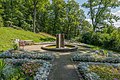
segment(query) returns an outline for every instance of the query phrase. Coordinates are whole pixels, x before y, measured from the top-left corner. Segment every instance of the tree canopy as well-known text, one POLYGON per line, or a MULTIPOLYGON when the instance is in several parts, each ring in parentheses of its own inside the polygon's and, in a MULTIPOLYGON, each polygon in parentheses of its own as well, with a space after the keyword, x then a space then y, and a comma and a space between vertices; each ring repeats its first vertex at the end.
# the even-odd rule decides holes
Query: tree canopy
POLYGON ((88 14, 90 17, 92 21, 93 31, 95 31, 97 29, 103 28, 105 24, 106 25, 112 25, 114 21, 116 21, 120 19, 118 16, 112 14, 111 10, 113 7, 113 9, 120 6, 120 1, 118 0, 89 0, 82 5, 82 6, 86 8, 89 8, 89 10, 88 14))
POLYGON ((41 0, 43 1, 37 0, 0 0, 1 10, 0 14, 2 17, 0 19, 2 20, 3 18, 4 26, 9 27, 17 27, 21 28, 25 30, 29 30, 35 32, 46 32, 54 35, 60 33, 66 33, 64 34, 68 37, 65 38, 71 38, 78 35, 79 29, 78 29, 82 24, 82 20, 83 22, 85 20, 85 16, 83 11, 84 10, 80 9, 80 5, 74 0, 69 0, 66 2, 63 0, 41 0), (71 33, 72 35, 69 34, 71 33))

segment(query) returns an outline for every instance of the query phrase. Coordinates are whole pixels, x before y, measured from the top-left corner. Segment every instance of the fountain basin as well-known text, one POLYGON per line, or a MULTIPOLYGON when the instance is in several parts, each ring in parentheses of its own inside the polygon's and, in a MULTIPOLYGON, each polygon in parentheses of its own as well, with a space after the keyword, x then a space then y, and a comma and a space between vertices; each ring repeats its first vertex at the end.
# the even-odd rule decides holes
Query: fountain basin
POLYGON ((64 52, 75 51, 79 48, 77 46, 71 45, 65 45, 65 47, 64 48, 60 47, 62 48, 56 48, 56 45, 54 44, 52 45, 46 45, 42 47, 41 48, 41 49, 51 51, 64 52))

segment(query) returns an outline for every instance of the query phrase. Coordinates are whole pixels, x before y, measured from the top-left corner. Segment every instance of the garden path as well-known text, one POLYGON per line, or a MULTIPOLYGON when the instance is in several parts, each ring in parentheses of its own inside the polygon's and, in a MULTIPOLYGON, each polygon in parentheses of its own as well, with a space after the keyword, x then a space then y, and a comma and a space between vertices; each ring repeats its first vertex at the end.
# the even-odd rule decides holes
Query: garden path
MULTIPOLYGON (((76 63, 71 61, 71 55, 72 57, 71 53, 72 54, 71 52, 65 52, 67 53, 61 52, 53 52, 53 53, 56 57, 54 61, 52 62, 53 64, 53 68, 50 73, 49 78, 48 80, 83 80, 82 78, 80 79, 80 76, 79 78, 76 70, 74 66, 76 65, 76 63)), ((44 45, 33 45, 31 46, 25 46, 24 49, 27 50, 32 51, 30 50, 34 50, 45 51, 40 48, 40 47, 44 45)))
POLYGON ((53 63, 54 63, 53 67, 53 71, 52 69, 51 73, 49 77, 49 80, 79 80, 79 78, 74 66, 74 63, 70 60, 71 56, 70 54, 72 53, 69 52, 67 53, 56 53, 56 58, 53 63))

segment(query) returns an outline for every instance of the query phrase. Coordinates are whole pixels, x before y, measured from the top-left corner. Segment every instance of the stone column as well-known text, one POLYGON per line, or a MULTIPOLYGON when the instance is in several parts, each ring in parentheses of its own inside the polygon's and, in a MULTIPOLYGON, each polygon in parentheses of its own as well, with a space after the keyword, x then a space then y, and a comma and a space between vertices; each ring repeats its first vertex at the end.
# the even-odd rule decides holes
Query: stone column
POLYGON ((56 37, 56 48, 59 48, 59 34, 57 34, 56 37))
POLYGON ((63 48, 64 46, 64 34, 57 34, 56 37, 56 48, 63 48))
POLYGON ((61 47, 64 48, 64 34, 61 34, 61 47))

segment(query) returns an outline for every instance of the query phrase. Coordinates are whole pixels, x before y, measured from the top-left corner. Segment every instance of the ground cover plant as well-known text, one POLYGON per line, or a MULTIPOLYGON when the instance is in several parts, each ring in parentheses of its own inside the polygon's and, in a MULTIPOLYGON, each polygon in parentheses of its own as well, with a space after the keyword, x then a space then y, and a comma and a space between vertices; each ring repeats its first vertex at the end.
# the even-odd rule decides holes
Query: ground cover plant
POLYGON ((102 62, 106 63, 104 62, 113 63, 120 63, 120 54, 114 53, 113 52, 109 52, 102 50, 98 50, 94 51, 88 51, 87 53, 87 50, 84 54, 84 52, 77 52, 74 54, 73 55, 72 60, 75 61, 89 62, 102 62))
POLYGON ((0 62, 0 80, 15 80, 19 79, 24 80, 23 76, 24 77, 24 75, 22 75, 21 71, 19 71, 21 70, 17 68, 13 68, 13 66, 9 64, 6 64, 4 60, 1 59, 0 62))
POLYGON ((2 60, 2 64, 1 62, 2 65, 0 66, 0 80, 46 80, 49 74, 50 70, 52 66, 50 63, 43 60, 34 60, 30 59, 32 60, 28 59, 6 59, 2 60), (4 63, 4 66, 2 66, 3 65, 4 63))
POLYGON ((81 62, 78 66, 78 70, 85 80, 119 80, 120 78, 120 71, 119 73, 120 69, 120 65, 116 64, 112 64, 100 63, 86 63, 82 62, 84 63, 81 62))
POLYGON ((33 51, 29 52, 24 50, 15 51, 13 50, 9 50, 7 51, 6 51, 0 54, 1 61, 0 62, 1 63, 0 66, 0 80, 46 80, 48 76, 52 66, 49 61, 48 63, 47 60, 53 60, 54 58, 54 57, 51 53, 45 52, 33 51), (44 61, 45 60, 47 61, 44 61))
POLYGON ((13 52, 7 51, 0 54, 0 58, 9 58, 22 59, 26 58, 31 59, 36 59, 49 60, 53 60, 54 58, 54 57, 51 53, 45 52, 31 51, 32 52, 24 51, 25 50, 22 51, 18 52, 20 51, 16 52, 13 52))

